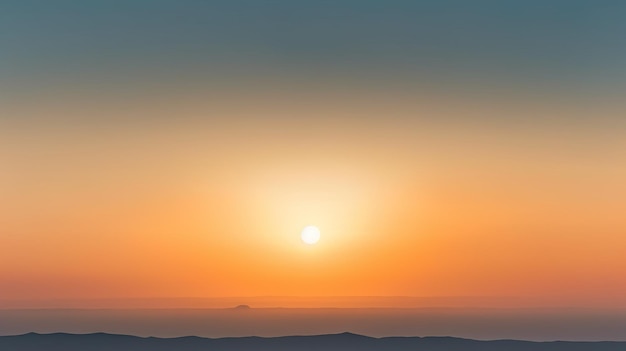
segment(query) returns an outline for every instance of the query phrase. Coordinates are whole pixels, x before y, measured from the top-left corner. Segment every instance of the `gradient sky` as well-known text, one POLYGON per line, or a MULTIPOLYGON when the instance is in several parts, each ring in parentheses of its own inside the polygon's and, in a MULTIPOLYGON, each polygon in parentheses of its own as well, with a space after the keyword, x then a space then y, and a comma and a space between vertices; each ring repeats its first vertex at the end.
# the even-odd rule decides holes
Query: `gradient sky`
POLYGON ((283 296, 522 296, 550 304, 626 306, 626 82, 626 2, 605 0, 479 1, 193 1, 58 1, 2 0, 0 10, 0 298, 29 300, 150 297, 283 296), (315 247, 302 245, 298 232, 311 223, 321 228, 322 239, 315 247))

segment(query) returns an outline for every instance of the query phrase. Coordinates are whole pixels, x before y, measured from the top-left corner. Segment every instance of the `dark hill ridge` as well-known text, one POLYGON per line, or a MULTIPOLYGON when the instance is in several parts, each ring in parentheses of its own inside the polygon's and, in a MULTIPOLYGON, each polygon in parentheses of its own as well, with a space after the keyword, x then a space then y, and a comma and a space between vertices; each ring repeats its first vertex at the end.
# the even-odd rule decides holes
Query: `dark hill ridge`
POLYGON ((87 334, 67 334, 63 333, 45 334, 29 333, 29 334, 10 336, 0 336, 0 350, 15 351, 100 351, 108 350, 125 351, 149 350, 154 351, 269 351, 283 351, 300 350, 305 351, 322 350, 327 351, 352 350, 375 351, 389 350, 400 351, 503 351, 593 351, 626 350, 626 342, 538 342, 507 340, 481 341, 448 337, 395 337, 375 338, 349 333, 309 336, 292 336, 267 338, 259 337, 209 338, 194 337, 162 338, 107 334, 103 333, 87 334))

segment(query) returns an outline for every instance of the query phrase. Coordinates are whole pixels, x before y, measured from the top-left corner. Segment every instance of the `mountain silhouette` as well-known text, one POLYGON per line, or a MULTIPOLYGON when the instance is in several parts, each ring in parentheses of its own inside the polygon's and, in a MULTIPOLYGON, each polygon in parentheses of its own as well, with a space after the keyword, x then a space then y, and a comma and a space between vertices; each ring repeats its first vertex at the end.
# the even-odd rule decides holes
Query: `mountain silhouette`
POLYGON ((264 351, 288 351, 297 350, 308 351, 321 350, 326 351, 343 350, 381 351, 385 350, 402 351, 499 351, 503 350, 512 351, 601 351, 626 350, 626 342, 579 342, 567 341, 539 342, 507 340, 482 341, 449 337, 392 337, 376 338, 350 333, 311 336, 261 337, 205 338, 191 336, 187 337, 169 338, 141 337, 101 333, 87 334, 68 334, 64 333, 44 334, 31 333, 14 336, 0 336, 0 350, 15 351, 103 351, 107 350, 128 351, 150 350, 155 351, 243 351, 247 350, 264 351))
POLYGON ((252 308, 248 305, 242 304, 244 305, 239 305, 233 308, 233 309, 238 310, 248 310, 252 308))

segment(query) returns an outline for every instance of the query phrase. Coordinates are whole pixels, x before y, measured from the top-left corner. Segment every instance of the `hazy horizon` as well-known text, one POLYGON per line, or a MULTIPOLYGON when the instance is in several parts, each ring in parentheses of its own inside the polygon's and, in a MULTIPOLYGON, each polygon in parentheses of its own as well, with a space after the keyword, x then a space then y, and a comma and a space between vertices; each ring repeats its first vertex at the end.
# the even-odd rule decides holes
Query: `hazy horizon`
POLYGON ((398 336, 449 336, 483 340, 506 339, 541 341, 565 340, 572 341, 626 341, 622 328, 626 323, 626 309, 475 308, 262 308, 240 309, 231 308, 115 309, 0 309, 0 335, 16 335, 30 332, 45 333, 60 332, 82 334, 101 332, 128 335, 166 337, 198 336, 211 338, 257 336, 268 337, 296 335, 318 335, 348 332, 375 337, 398 336))
POLYGON ((411 297, 404 296, 368 297, 266 297, 177 298, 122 298, 36 301, 0 300, 0 335, 16 335, 30 332, 47 333, 63 332, 81 334, 101 332, 113 334, 165 337, 198 336, 214 338, 256 336, 271 337, 295 335, 318 335, 348 332, 375 337, 404 336, 449 336, 483 340, 508 339, 539 341, 567 340, 572 341, 626 341, 622 326, 626 324, 626 307, 605 302, 574 306, 556 302, 546 305, 544 299, 501 297, 411 297), (241 305, 248 305, 246 309, 236 308, 241 305))
POLYGON ((577 310, 592 309, 626 309, 626 304, 618 304, 614 301, 567 301, 559 300, 557 296, 551 301, 546 301, 545 296, 530 297, 526 296, 224 296, 220 297, 113 297, 70 299, 0 299, 0 309, 157 309, 182 309, 186 308, 209 309, 227 309, 246 304, 252 308, 395 308, 401 309, 422 308, 470 308, 535 309, 541 308, 554 309, 564 308, 577 310))

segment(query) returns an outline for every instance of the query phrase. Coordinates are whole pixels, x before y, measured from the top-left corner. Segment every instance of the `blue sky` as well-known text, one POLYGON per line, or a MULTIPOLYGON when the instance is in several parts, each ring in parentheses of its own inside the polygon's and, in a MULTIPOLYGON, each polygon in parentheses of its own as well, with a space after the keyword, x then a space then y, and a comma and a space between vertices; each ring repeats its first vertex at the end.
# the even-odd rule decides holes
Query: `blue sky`
POLYGON ((12 81, 46 79, 63 80, 76 75, 117 77, 138 76, 158 76, 197 79, 199 74, 224 73, 309 76, 324 73, 370 78, 383 77, 406 81, 418 77, 462 83, 466 80, 514 84, 516 80, 528 82, 540 81, 559 82, 563 85, 620 85, 626 81, 626 2, 613 0, 483 1, 205 1, 143 1, 23 1, 5 0, 0 3, 0 45, 4 49, 0 61, 0 73, 12 81))

